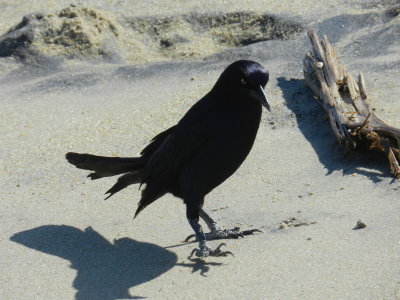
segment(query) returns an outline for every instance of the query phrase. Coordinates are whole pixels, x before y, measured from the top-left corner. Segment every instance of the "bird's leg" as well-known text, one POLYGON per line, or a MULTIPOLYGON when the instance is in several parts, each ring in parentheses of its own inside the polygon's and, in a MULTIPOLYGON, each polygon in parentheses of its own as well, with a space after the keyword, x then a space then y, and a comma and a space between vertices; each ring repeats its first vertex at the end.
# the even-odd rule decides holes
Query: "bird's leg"
POLYGON ((206 242, 206 238, 201 226, 198 222, 198 219, 188 219, 189 223, 194 231, 196 237, 199 242, 199 248, 194 249, 191 254, 190 257, 194 254, 199 257, 216 256, 226 256, 229 254, 233 255, 234 254, 228 251, 221 251, 221 247, 225 245, 226 244, 222 243, 215 249, 212 249, 208 246, 206 242))
MULTIPOLYGON (((237 238, 242 237, 253 234, 256 232, 262 232, 261 230, 255 229, 242 231, 241 232, 239 226, 232 229, 222 229, 202 208, 199 212, 199 216, 204 220, 211 232, 204 234, 207 240, 220 239, 237 238)), ((194 237, 196 237, 198 241, 199 239, 197 235, 191 235, 186 238, 185 242, 194 237)))
POLYGON ((199 212, 199 216, 204 220, 211 232, 221 230, 221 229, 218 225, 216 221, 211 218, 202 208, 199 212))
POLYGON ((204 202, 204 197, 195 197, 191 196, 193 197, 188 197, 188 200, 186 200, 186 213, 188 221, 195 233, 195 235, 199 243, 199 247, 193 250, 190 256, 194 254, 199 257, 216 256, 226 256, 233 253, 227 251, 221 251, 221 247, 226 244, 220 244, 216 249, 212 249, 207 245, 206 241, 206 237, 199 222, 199 213, 204 202))

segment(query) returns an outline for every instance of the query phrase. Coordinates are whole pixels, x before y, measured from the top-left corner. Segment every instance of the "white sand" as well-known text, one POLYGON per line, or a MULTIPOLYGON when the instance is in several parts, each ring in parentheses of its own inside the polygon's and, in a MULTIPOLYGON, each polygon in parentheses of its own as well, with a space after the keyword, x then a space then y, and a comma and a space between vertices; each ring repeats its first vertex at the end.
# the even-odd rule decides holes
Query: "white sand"
MULTIPOLYGON (((373 156, 344 156, 331 131, 327 120, 302 81, 301 60, 310 47, 303 33, 297 40, 264 42, 215 55, 202 60, 134 66, 102 63, 65 61, 53 71, 24 67, 10 58, 0 58, 0 188, 2 192, 0 211, 0 268, 2 272, 0 299, 120 299, 132 296, 153 299, 400 299, 400 184, 390 177, 387 161, 373 156), (209 90, 225 66, 240 57, 257 60, 269 69, 271 76, 267 91, 272 107, 272 113, 265 112, 256 142, 250 155, 239 171, 207 197, 205 207, 225 227, 260 228, 264 233, 237 240, 226 240, 227 247, 236 257, 208 258, 203 261, 187 258, 196 244, 180 244, 192 232, 186 221, 184 204, 171 196, 165 196, 144 210, 136 220, 132 219, 141 193, 131 186, 104 202, 103 194, 114 182, 114 178, 89 182, 86 173, 69 165, 64 158, 65 152, 72 151, 106 155, 136 155, 156 133, 174 124, 192 104, 209 90), (279 229, 280 225, 292 217, 304 225, 279 229), (368 226, 364 229, 352 230, 360 218, 368 226)), ((174 1, 153 1, 153 5, 138 1, 111 1, 84 1, 87 6, 130 16, 219 10, 224 11, 250 10, 274 12, 290 17, 301 16, 301 22, 308 26, 320 26, 338 46, 339 55, 350 70, 363 71, 378 114, 382 119, 400 128, 399 39, 394 37, 399 24, 399 16, 387 22, 356 17, 382 13, 389 7, 361 1, 338 1, 337 5, 327 5, 332 1, 314 1, 302 0, 289 5, 274 1, 226 1, 215 7, 207 1, 190 1, 178 8, 174 1), (385 40, 381 31, 389 34, 385 40)), ((67 2, 36 1, 23 4, 0 1, 0 28, 3 32, 20 21, 22 15, 39 10, 65 7, 67 2)))

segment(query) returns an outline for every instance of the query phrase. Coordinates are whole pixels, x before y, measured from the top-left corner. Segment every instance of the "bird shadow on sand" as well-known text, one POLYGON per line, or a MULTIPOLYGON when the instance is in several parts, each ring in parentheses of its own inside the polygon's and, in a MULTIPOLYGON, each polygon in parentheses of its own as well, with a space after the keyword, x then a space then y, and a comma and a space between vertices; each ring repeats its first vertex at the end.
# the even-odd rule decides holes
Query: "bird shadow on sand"
POLYGON ((325 112, 315 100, 312 93, 302 79, 287 79, 281 76, 277 80, 287 106, 295 116, 299 129, 318 155, 319 161, 324 165, 327 170, 327 176, 336 171, 342 171, 343 176, 355 173, 368 177, 372 182, 380 182, 385 178, 390 176, 385 157, 380 155, 368 153, 355 152, 345 155, 334 135, 330 126, 328 117, 325 112))
POLYGON ((210 267, 196 259, 189 259, 190 262, 177 264, 177 254, 153 244, 141 242, 128 238, 123 238, 110 242, 89 226, 84 231, 68 225, 46 225, 17 233, 10 237, 10 240, 36 250, 71 261, 71 268, 78 270, 72 286, 77 290, 76 299, 101 299, 105 300, 120 299, 142 299, 147 297, 129 295, 129 289, 137 285, 153 280, 177 265, 194 269, 192 273, 199 271, 202 276, 208 271, 210 267))

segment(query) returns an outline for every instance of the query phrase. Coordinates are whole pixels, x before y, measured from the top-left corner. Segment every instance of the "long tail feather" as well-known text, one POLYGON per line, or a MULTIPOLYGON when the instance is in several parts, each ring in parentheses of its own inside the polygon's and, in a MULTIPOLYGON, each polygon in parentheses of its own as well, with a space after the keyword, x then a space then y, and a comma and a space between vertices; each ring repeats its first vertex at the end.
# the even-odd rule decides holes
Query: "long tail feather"
POLYGON ((124 188, 132 184, 135 184, 140 182, 140 176, 139 171, 135 171, 122 175, 124 176, 119 177, 117 181, 106 193, 106 194, 110 194, 104 199, 106 200, 116 193, 123 189, 124 188))
POLYGON ((90 174, 87 176, 93 180, 105 177, 117 175, 138 170, 144 167, 145 163, 143 157, 131 158, 109 157, 99 156, 88 154, 83 154, 70 152, 66 154, 66 158, 69 162, 77 167, 77 168, 94 171, 95 172, 90 174))

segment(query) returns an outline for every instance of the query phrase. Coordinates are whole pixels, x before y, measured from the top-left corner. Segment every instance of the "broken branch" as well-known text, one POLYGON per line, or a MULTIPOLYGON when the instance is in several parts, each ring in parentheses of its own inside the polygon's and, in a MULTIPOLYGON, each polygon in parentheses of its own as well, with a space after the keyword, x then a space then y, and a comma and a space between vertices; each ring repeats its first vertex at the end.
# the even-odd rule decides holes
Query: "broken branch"
POLYGON ((344 148, 346 152, 365 147, 369 150, 376 149, 385 153, 388 159, 392 175, 400 179, 400 129, 390 126, 385 123, 375 115, 370 105, 363 76, 361 72, 356 82, 355 78, 338 62, 335 48, 330 44, 326 36, 320 41, 314 29, 310 29, 308 33, 312 46, 312 50, 307 54, 303 61, 303 70, 306 83, 313 92, 320 104, 327 113, 329 117, 332 129, 338 141, 344 148))

